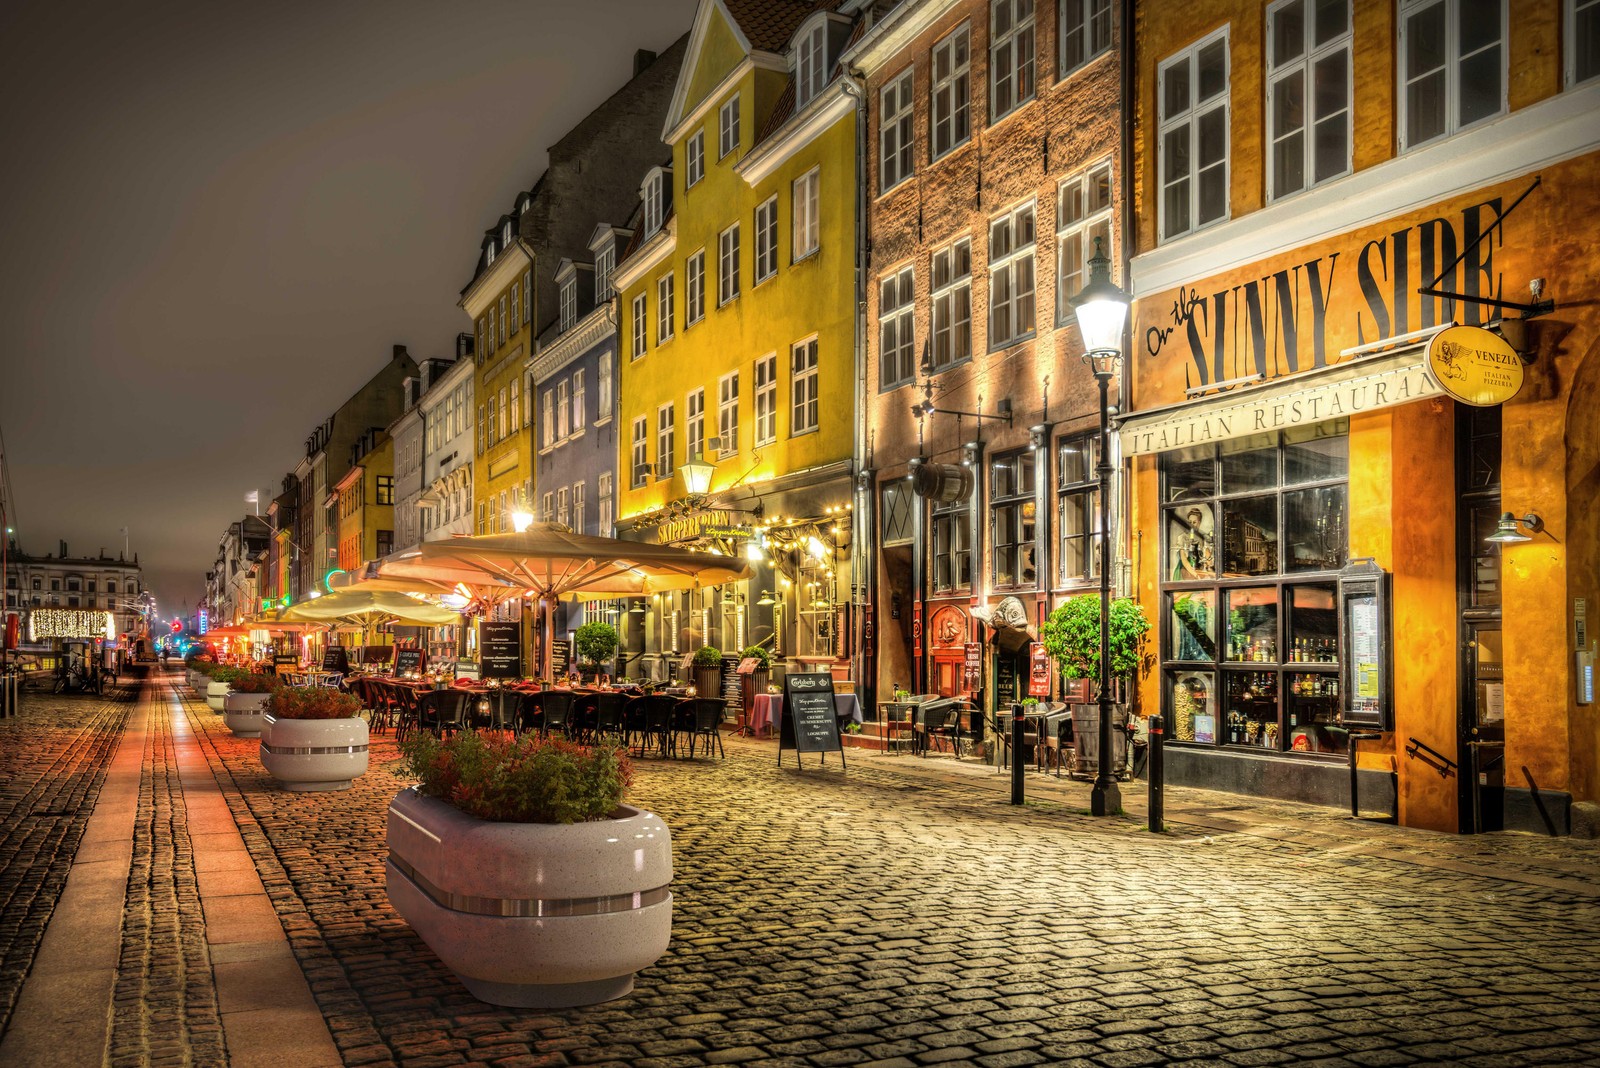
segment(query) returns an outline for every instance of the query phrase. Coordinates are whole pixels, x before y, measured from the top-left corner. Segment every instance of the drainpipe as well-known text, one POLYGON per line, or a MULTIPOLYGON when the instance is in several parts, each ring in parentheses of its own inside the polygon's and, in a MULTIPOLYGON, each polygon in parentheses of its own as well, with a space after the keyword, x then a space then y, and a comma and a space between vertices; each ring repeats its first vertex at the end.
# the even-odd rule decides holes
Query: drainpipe
POLYGON ((865 324, 867 264, 867 229, 866 152, 867 118, 865 88, 854 73, 848 71, 841 79, 841 90, 855 101, 855 173, 856 177, 854 303, 853 307, 855 388, 853 402, 853 437, 852 480, 856 485, 856 503, 852 511, 851 576, 853 611, 852 672, 864 709, 876 708, 874 659, 867 643, 876 630, 868 625, 868 616, 876 610, 876 551, 872 501, 872 479, 865 476, 867 362, 865 324))
MULTIPOLYGON (((1133 292, 1129 266, 1131 252, 1136 236, 1133 219, 1134 184, 1132 170, 1135 107, 1136 35, 1133 31, 1136 0, 1121 0, 1120 109, 1119 157, 1122 201, 1119 222, 1121 232, 1119 272, 1124 287, 1133 292)), ((1113 433, 1110 438, 1109 450, 1115 473, 1115 503, 1119 506, 1112 511, 1111 530, 1104 533, 1104 537, 1116 537, 1112 544, 1118 548, 1118 573, 1113 576, 1117 594, 1131 597, 1135 592, 1131 566, 1131 544, 1124 544, 1124 533, 1128 528, 1127 517, 1131 509, 1131 484, 1120 447, 1120 435, 1113 433)), ((1119 376, 1116 408, 1119 421, 1131 408, 1131 368, 1134 359, 1132 317, 1131 311, 1124 325, 1122 372, 1119 376)))

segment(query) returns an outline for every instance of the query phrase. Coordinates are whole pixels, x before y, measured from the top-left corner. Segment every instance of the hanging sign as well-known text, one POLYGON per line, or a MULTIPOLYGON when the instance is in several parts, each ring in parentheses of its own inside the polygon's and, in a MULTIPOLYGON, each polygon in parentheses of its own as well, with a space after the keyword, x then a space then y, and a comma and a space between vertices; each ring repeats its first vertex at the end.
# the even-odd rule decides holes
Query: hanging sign
POLYGON ((1432 337, 1427 350, 1428 369, 1441 388, 1452 397, 1468 405, 1485 407, 1501 404, 1517 395, 1524 382, 1524 365, 1522 359, 1504 338, 1484 328, 1473 326, 1453 326, 1432 337))
POLYGON ((836 705, 831 673, 791 673, 784 678, 784 697, 780 723, 779 765, 785 749, 795 749, 798 766, 801 753, 838 751, 843 767, 844 753, 838 730, 836 705))
POLYGON ((1050 659, 1042 643, 1032 643, 1030 649, 1030 671, 1028 692, 1031 697, 1049 698, 1051 690, 1051 666, 1050 659))

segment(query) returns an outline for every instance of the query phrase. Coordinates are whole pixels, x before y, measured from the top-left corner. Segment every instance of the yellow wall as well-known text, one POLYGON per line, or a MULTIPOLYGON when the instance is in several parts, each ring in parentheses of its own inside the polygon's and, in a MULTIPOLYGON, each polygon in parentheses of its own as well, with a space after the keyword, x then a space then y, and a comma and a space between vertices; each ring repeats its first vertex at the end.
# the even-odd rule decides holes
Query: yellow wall
POLYGON ((500 492, 507 492, 511 510, 515 510, 516 496, 533 478, 533 443, 530 402, 526 395, 525 359, 532 350, 533 324, 538 322, 539 309, 534 307, 532 321, 524 326, 521 309, 522 281, 533 262, 516 246, 501 253, 470 290, 463 304, 472 318, 474 338, 479 336, 478 324, 493 308, 498 318, 501 297, 506 297, 508 317, 513 286, 519 294, 519 312, 504 344, 498 343, 498 329, 494 340, 475 353, 476 375, 475 387, 474 480, 473 528, 476 533, 498 532, 498 501, 500 492), (495 420, 496 432, 492 438, 489 433, 491 404, 497 407, 501 388, 507 392, 507 420, 495 420), (509 395, 514 382, 519 386, 520 410, 514 415, 509 395), (479 504, 488 506, 484 524, 478 522, 479 504))

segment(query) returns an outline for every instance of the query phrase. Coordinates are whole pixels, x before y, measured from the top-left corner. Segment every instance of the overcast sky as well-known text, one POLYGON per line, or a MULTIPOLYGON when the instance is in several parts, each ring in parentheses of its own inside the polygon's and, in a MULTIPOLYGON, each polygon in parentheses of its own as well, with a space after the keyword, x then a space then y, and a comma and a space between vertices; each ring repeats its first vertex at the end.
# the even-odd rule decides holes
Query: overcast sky
POLYGON ((248 509, 243 495, 259 487, 265 505, 302 454, 305 436, 405 343, 416 358, 452 353, 454 336, 471 325, 456 304, 484 232, 544 167, 546 147, 629 78, 635 48, 664 49, 689 28, 694 0, 510 0, 71 3, 12 0, 0 7, 0 416, 22 550, 43 555, 65 538, 73 555, 121 551, 124 526, 165 615, 197 600, 223 528, 248 509))

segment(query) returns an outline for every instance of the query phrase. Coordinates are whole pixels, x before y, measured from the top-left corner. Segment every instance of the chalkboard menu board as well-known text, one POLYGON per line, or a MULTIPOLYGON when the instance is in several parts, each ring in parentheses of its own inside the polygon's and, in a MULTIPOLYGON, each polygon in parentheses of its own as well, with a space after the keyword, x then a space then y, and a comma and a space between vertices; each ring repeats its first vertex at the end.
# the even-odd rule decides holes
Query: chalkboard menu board
POLYGON ((838 730, 832 675, 824 672, 788 674, 784 679, 784 704, 781 719, 779 758, 780 767, 784 749, 795 749, 798 765, 801 753, 838 751, 843 766, 844 753, 838 730))
POLYGON ((483 621, 480 625, 480 657, 482 678, 520 678, 524 675, 521 654, 521 623, 517 621, 483 621))
POLYGON ((275 674, 281 675, 298 672, 299 668, 299 655, 291 654, 274 654, 273 659, 274 670, 275 674))
POLYGON ((330 645, 325 649, 321 667, 323 671, 344 673, 349 671, 349 664, 346 648, 340 645, 330 645))
POLYGON ((365 664, 384 664, 389 663, 395 651, 393 646, 382 645, 364 646, 361 655, 361 662, 365 664))
POLYGON ((565 676, 570 671, 571 659, 571 641, 564 639, 556 639, 551 642, 551 669, 553 677, 558 678, 565 676))
POLYGON ((396 651, 395 672, 396 676, 403 676, 415 672, 420 672, 422 668, 424 655, 421 649, 401 649, 396 651))

